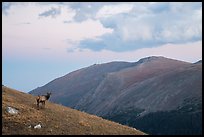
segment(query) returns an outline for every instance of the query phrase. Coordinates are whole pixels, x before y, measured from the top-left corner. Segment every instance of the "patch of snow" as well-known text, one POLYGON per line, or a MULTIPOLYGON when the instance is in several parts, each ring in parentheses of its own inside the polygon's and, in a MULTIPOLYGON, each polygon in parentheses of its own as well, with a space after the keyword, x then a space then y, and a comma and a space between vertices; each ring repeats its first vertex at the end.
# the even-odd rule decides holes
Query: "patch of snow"
POLYGON ((16 109, 11 107, 7 107, 7 109, 6 109, 8 113, 13 114, 18 114, 18 110, 16 110, 16 109))
POLYGON ((40 129, 41 127, 41 125, 39 124, 35 126, 34 125, 34 129, 40 129))
POLYGON ((139 131, 135 128, 132 128, 137 131, 139 131))

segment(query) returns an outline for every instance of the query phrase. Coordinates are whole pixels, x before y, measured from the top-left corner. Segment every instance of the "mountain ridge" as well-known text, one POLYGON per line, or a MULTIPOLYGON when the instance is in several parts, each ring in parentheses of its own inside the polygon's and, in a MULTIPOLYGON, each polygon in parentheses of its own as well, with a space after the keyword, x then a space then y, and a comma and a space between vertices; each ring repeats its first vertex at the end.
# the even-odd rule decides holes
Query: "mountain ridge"
MULTIPOLYGON (((65 78, 66 82, 64 81, 53 83, 53 86, 48 86, 49 83, 37 90, 30 91, 31 94, 43 93, 47 90, 61 89, 57 91, 51 101, 83 111, 100 116, 135 127, 138 127, 147 133, 154 134, 163 134, 161 133, 170 134, 178 134, 172 125, 172 127, 168 127, 168 119, 165 119, 166 123, 162 123, 169 128, 164 129, 154 129, 152 125, 142 127, 143 123, 142 121, 140 125, 134 124, 141 120, 145 120, 152 116, 155 118, 160 115, 165 116, 164 114, 170 115, 175 112, 177 117, 171 117, 178 120, 179 129, 183 131, 181 134, 193 133, 200 133, 201 131, 198 125, 198 130, 189 127, 184 130, 182 126, 184 122, 177 118, 183 116, 187 117, 191 117, 192 114, 180 112, 180 108, 186 107, 195 108, 195 112, 199 115, 192 123, 196 123, 198 119, 203 118, 199 116, 202 112, 198 106, 202 105, 202 62, 196 64, 163 57, 161 56, 152 56, 143 58, 135 62, 128 63, 128 62, 123 63, 117 62, 116 65, 112 63, 93 65, 72 73, 72 75, 67 74, 65 78), (194 100, 193 97, 198 101, 190 106, 185 106, 185 100, 194 100), (56 99, 60 97, 61 101, 56 99), (132 113, 136 113, 133 116, 132 113), (137 121, 134 121, 136 117, 137 121), (167 131, 172 128, 172 130, 167 131), (159 113, 164 112, 166 113, 159 113)), ((185 121, 185 122, 189 122, 190 118, 185 121)))

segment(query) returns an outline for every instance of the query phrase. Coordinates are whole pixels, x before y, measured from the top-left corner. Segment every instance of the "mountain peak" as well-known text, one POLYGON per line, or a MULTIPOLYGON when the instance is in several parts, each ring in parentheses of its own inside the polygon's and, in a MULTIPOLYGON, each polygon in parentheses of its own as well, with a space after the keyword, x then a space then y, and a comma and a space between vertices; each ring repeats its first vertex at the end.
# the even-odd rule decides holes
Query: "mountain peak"
POLYGON ((141 59, 136 63, 140 63, 149 62, 155 60, 161 59, 165 59, 165 57, 161 56, 148 56, 150 57, 146 57, 141 59))

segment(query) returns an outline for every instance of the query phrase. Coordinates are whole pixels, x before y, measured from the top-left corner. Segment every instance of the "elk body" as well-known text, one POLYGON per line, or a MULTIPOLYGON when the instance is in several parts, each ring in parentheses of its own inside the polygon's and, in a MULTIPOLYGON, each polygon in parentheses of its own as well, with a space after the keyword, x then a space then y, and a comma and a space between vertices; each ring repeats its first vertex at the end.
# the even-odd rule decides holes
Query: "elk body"
POLYGON ((38 110, 39 108, 40 103, 43 104, 41 105, 45 107, 45 101, 49 99, 51 94, 51 92, 48 92, 47 95, 42 95, 41 97, 39 94, 37 98, 36 98, 38 110))

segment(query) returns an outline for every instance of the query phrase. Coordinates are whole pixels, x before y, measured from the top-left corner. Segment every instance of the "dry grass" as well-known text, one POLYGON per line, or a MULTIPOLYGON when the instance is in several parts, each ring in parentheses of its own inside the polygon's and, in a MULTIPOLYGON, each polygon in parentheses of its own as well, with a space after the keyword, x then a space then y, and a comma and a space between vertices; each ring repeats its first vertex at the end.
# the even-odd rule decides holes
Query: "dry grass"
POLYGON ((14 90, 4 86, 2 86, 2 134, 5 135, 50 135, 48 134, 55 135, 59 135, 57 134, 66 135, 107 135, 122 135, 120 134, 129 135, 143 135, 144 133, 129 127, 121 125, 117 123, 106 120, 99 117, 82 112, 63 106, 55 104, 50 102, 46 102, 45 108, 40 109, 38 110, 36 106, 36 102, 35 97, 29 94, 14 90), (18 114, 14 115, 9 114, 6 110, 8 106, 15 108, 20 111, 18 114), (33 127, 38 124, 42 125, 42 129, 34 129, 33 127))

